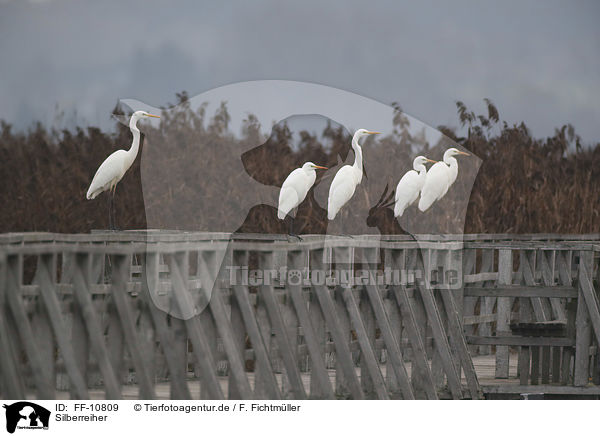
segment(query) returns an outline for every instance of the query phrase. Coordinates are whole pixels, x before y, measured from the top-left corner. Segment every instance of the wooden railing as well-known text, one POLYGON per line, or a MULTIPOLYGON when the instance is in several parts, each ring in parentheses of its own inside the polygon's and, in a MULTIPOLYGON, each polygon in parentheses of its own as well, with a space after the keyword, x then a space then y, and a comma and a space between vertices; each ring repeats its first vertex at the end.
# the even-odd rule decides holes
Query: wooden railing
POLYGON ((74 398, 107 397, 236 399, 263 398, 483 398, 484 393, 528 392, 533 384, 537 392, 600 395, 598 272, 600 241, 599 235, 551 235, 377 236, 337 237, 307 236, 300 241, 276 235, 238 235, 155 231, 135 232, 98 232, 86 235, 32 233, 0 235, 0 396, 4 398, 74 398), (478 364, 488 355, 496 370, 488 379, 478 364), (325 279, 338 276, 338 283, 325 279))

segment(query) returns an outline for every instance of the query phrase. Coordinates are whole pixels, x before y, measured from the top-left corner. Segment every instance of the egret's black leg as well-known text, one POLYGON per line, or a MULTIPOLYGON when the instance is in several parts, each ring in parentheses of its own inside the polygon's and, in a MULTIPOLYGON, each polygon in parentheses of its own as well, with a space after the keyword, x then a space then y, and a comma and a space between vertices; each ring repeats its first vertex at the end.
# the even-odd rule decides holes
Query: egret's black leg
MULTIPOLYGON (((346 221, 347 213, 345 210, 344 213, 340 214, 340 220, 342 223, 342 230, 343 228, 343 223, 346 221)), ((353 239, 355 238, 351 235, 346 233, 341 232, 340 236, 350 237, 349 238, 353 239)))
POLYGON ((113 224, 113 230, 119 230, 116 223, 116 212, 115 201, 114 199, 115 195, 116 187, 115 187, 112 192, 111 199, 112 197, 112 210, 113 216, 112 220, 113 224))
POLYGON ((290 215, 289 217, 290 221, 289 232, 289 236, 293 236, 297 238, 301 241, 303 240, 301 237, 293 232, 293 226, 294 218, 290 215))
POLYGON ((113 230, 113 226, 114 228, 112 217, 113 219, 112 211, 113 203, 112 196, 109 192, 108 199, 108 210, 109 220, 109 224, 108 226, 109 230, 113 230))

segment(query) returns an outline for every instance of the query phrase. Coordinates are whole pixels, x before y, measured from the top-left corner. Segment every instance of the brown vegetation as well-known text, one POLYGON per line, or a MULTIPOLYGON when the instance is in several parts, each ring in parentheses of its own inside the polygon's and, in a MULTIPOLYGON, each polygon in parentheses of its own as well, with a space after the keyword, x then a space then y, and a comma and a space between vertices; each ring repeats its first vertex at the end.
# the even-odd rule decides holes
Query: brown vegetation
MULTIPOLYGON (((348 131, 330 122, 319 138, 307 132, 300 132, 300 142, 291 148, 291 134, 284 123, 275 126, 267 142, 261 140, 257 120, 249 114, 241 139, 231 134, 225 104, 207 123, 203 107, 193 112, 187 105, 184 93, 177 110, 165 112, 159 127, 144 130, 147 148, 143 168, 139 157, 117 187, 116 206, 119 226, 125 229, 152 227, 192 228, 215 231, 284 232, 286 226, 275 218, 276 191, 290 170, 309 160, 321 165, 334 167, 346 158, 353 159, 348 131), (221 228, 231 214, 244 217, 235 228, 221 228), (226 207, 208 210, 203 205, 221 201, 226 207), (266 190, 247 189, 251 179, 266 190), (206 145, 199 154, 191 146, 200 142, 206 145), (164 207, 168 201, 187 206, 175 208, 164 207), (195 171, 200 162, 208 173, 195 171)), ((445 134, 483 160, 469 200, 465 226, 465 233, 585 233, 600 232, 600 145, 584 147, 570 124, 558 129, 552 137, 541 139, 533 138, 524 123, 510 126, 500 120, 497 109, 487 100, 487 115, 476 115, 459 102, 457 106, 460 123, 467 129, 467 137, 459 137, 453 128, 439 127, 445 134)), ((38 125, 24 133, 13 132, 10 126, 2 121, 0 135, 0 182, 4 188, 0 192, 0 232, 23 231, 85 232, 107 226, 106 193, 93 201, 85 200, 85 192, 98 165, 114 150, 128 146, 131 140, 129 129, 119 123, 116 132, 108 133, 93 127, 59 132, 38 125)), ((377 178, 380 171, 372 162, 395 167, 396 180, 382 181, 392 190, 402 173, 410 167, 415 142, 420 140, 403 134, 380 139, 379 146, 369 150, 365 169, 369 181, 377 178)), ((364 215, 346 218, 359 220, 383 233, 396 233, 403 230, 393 220, 391 207, 373 207, 391 193, 378 186, 378 191, 359 197, 366 207, 364 215)), ((324 233, 327 225, 322 194, 316 188, 298 210, 298 229, 305 233, 324 233)))

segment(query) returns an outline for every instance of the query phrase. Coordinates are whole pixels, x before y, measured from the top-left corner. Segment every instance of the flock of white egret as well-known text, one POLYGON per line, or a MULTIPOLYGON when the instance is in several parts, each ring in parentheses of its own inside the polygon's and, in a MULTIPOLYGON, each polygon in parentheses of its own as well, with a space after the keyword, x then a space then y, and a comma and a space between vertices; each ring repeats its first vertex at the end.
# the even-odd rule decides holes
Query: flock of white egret
MULTIPOLYGON (((404 211, 420 197, 418 207, 421 212, 425 212, 436 201, 441 199, 456 180, 458 173, 458 164, 455 155, 470 155, 455 148, 450 148, 444 153, 443 161, 438 162, 419 155, 413 161, 413 170, 408 171, 400 180, 395 190, 395 199, 394 216, 399 217, 403 215, 404 211), (434 163, 428 173, 425 166, 426 162, 434 163)), ((341 208, 352 198, 357 186, 361 183, 363 172, 363 152, 358 140, 364 136, 380 133, 362 129, 355 131, 351 144, 355 154, 355 161, 353 165, 344 165, 336 174, 330 186, 328 200, 328 219, 333 221, 341 208)), ((316 178, 315 169, 328 169, 307 161, 303 166, 292 171, 283 183, 279 197, 278 218, 282 220, 295 208, 300 205, 315 182, 316 178)), ((293 219, 290 214, 290 234, 293 235, 293 219)))
MULTIPOLYGON (((440 200, 456 180, 458 173, 458 164, 455 155, 470 155, 455 148, 450 148, 444 153, 443 161, 438 162, 419 155, 413 161, 413 170, 408 171, 400 180, 396 188, 394 214, 398 218, 420 197, 418 207, 421 212, 425 212, 436 201, 440 200), (435 163, 428 172, 424 164, 428 162, 435 163)), ((145 117, 161 118, 143 111, 135 111, 131 117, 129 126, 133 136, 132 144, 129 150, 118 150, 111 154, 100 166, 94 176, 86 195, 87 199, 93 199, 104 191, 110 191, 109 206, 109 224, 111 229, 115 228, 114 207, 114 196, 117 184, 134 162, 139 150, 140 132, 136 122, 145 117)), ((355 155, 354 165, 344 165, 336 174, 330 186, 328 200, 328 220, 334 220, 339 211, 352 197, 357 187, 362 182, 363 168, 363 152, 359 142, 362 137, 380 133, 359 128, 352 137, 352 145, 355 155)), ((293 235, 293 216, 289 213, 302 203, 315 182, 317 169, 329 169, 307 161, 302 167, 294 169, 284 181, 280 190, 277 216, 281 221, 290 216, 290 234, 293 235)))

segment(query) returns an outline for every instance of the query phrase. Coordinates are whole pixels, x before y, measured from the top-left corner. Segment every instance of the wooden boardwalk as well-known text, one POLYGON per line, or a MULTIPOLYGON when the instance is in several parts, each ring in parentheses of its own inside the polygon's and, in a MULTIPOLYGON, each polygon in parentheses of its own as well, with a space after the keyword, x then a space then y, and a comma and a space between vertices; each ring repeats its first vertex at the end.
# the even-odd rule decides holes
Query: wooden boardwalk
MULTIPOLYGON (((515 354, 509 365, 509 379, 495 379, 496 360, 494 355, 480 356, 474 356, 473 361, 476 372, 484 393, 503 393, 507 394, 520 393, 535 393, 544 392, 556 395, 566 395, 576 393, 570 391, 568 386, 555 385, 542 387, 534 386, 520 386, 517 374, 517 355, 515 354)), ((171 400, 170 382, 158 382, 156 386, 156 399, 171 400)), ((192 398, 201 400, 201 384, 199 379, 194 379, 193 374, 189 374, 188 384, 192 398)), ((134 400, 139 398, 139 389, 137 385, 130 384, 123 387, 123 399, 134 400)), ((105 393, 103 389, 90 389, 90 399, 105 400, 105 393)), ((589 386, 585 394, 600 397, 600 387, 589 386)), ((219 377, 219 382, 223 391, 228 391, 228 377, 219 377)), ((310 388, 310 374, 304 373, 302 379, 305 388, 308 392, 310 388)), ((58 393, 57 400, 69 400, 69 392, 63 391, 58 393)), ((336 370, 329 370, 328 375, 331 383, 335 385, 336 370)), ((255 389, 255 379, 254 374, 249 374, 249 380, 252 388, 255 389)), ((278 373, 277 382, 281 387, 283 375, 278 373)), ((408 363, 407 368, 410 375, 412 371, 412 365, 408 363)), ((466 380, 463 373, 462 382, 466 385, 466 380)), ((383 372, 387 374, 387 369, 384 365, 383 372)), ((360 372, 357 368, 357 376, 360 376, 360 372)))
POLYGON ((277 235, 235 235, 175 232, 112 232, 87 235, 25 234, 0 235, 0 375, 0 398, 50 398, 297 399, 313 398, 394 399, 480 399, 490 394, 543 393, 550 395, 600 395, 600 363, 598 341, 600 337, 600 235, 476 235, 358 236, 352 239, 305 236, 303 241, 290 241, 277 235))
MULTIPOLYGON (((481 384, 487 386, 496 386, 511 385, 518 386, 517 371, 516 361, 510 365, 510 379, 506 380, 499 380, 494 378, 495 366, 495 356, 475 356, 474 363, 477 374, 481 384)), ((170 382, 159 382, 155 384, 156 399, 164 399, 166 400, 171 398, 170 382)), ((192 372, 188 376, 188 383, 192 398, 197 399, 201 399, 201 386, 200 379, 194 378, 192 372)), ((124 399, 134 400, 139 398, 139 387, 134 384, 123 385, 122 395, 124 399)), ((90 389, 90 399, 103 400, 106 395, 104 389, 90 389)), ((310 391, 311 378, 309 373, 302 374, 303 385, 307 392, 310 391)), ((218 377, 221 388, 224 392, 228 391, 229 378, 224 376, 218 377)), ((331 383, 335 386, 336 375, 336 371, 333 369, 328 370, 328 376, 331 383)), ((70 399, 68 391, 63 391, 57 393, 57 399, 62 400, 70 399)), ((249 373, 248 379, 252 388, 255 389, 255 373, 249 373)), ((283 374, 276 374, 278 385, 281 386, 283 381, 283 374)), ((410 376, 412 372, 412 365, 408 362, 407 370, 410 376)), ((382 370, 384 377, 387 373, 387 366, 383 365, 382 370)), ((360 369, 356 367, 356 375, 360 378, 360 369)), ((466 385, 466 380, 463 375, 462 381, 466 385)))

